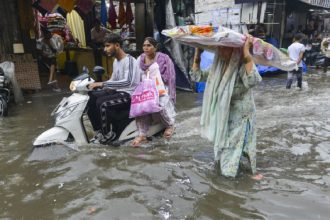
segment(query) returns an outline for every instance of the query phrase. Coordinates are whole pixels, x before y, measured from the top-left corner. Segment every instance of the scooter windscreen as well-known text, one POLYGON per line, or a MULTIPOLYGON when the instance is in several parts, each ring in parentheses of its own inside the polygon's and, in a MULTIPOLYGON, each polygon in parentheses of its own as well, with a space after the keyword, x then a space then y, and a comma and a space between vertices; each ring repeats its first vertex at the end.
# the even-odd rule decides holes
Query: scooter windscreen
POLYGON ((84 73, 80 75, 73 79, 73 81, 80 81, 85 79, 91 76, 88 75, 90 74, 84 73))

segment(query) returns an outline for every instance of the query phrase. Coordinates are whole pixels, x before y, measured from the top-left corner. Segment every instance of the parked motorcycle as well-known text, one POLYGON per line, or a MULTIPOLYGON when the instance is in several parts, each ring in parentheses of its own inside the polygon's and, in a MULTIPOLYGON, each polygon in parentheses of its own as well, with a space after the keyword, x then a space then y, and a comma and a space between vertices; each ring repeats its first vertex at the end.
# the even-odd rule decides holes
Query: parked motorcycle
POLYGON ((313 63, 312 62, 312 66, 321 67, 324 65, 325 60, 325 56, 324 54, 320 52, 320 53, 317 54, 313 63))
POLYGON ((8 105, 10 98, 10 82, 8 78, 6 76, 3 69, 0 66, 0 116, 2 116, 3 117, 8 115, 8 105))
POLYGON ((319 67, 323 66, 325 58, 325 55, 321 52, 314 51, 314 52, 307 51, 305 54, 304 59, 305 63, 310 66, 314 66, 319 67))
MULTIPOLYGON (((70 97, 64 97, 61 101, 50 115, 55 117, 55 125, 38 136, 34 141, 33 146, 38 147, 43 146, 47 146, 55 144, 60 144, 65 145, 71 148, 74 147, 78 147, 89 143, 89 137, 88 133, 93 133, 92 129, 88 129, 90 122, 87 113, 88 108, 87 104, 89 99, 87 85, 95 81, 89 76, 87 68, 84 68, 83 73, 73 80, 70 85, 70 89, 73 93, 70 97)), ((136 125, 135 120, 126 118, 121 124, 122 130, 110 144, 116 145, 138 136, 138 131, 136 125)), ((164 125, 160 124, 153 124, 150 128, 148 136, 154 135, 164 130, 164 125)), ((95 75, 100 74, 94 72, 95 75)), ((100 71, 99 67, 97 71, 100 71)))

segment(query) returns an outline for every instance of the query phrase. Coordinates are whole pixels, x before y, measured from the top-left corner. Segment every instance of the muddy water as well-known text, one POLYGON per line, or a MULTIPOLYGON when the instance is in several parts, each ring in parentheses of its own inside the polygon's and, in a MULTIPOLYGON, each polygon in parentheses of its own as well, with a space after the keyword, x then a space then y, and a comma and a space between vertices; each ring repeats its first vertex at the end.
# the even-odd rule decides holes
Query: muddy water
POLYGON ((214 168, 212 146, 209 142, 199 137, 199 120, 202 98, 201 94, 183 93, 178 94, 178 104, 177 131, 171 142, 165 142, 160 138, 155 138, 153 143, 138 149, 123 146, 119 148, 90 145, 75 151, 60 146, 32 150, 32 142, 35 137, 54 123, 48 115, 64 95, 45 92, 29 96, 23 105, 10 106, 10 117, 0 120, 0 218, 5 219, 329 219, 330 195, 330 101, 330 76, 314 73, 306 76, 308 84, 301 92, 294 87, 289 91, 285 90, 285 75, 265 78, 255 91, 257 110, 258 144, 258 171, 264 174, 265 178, 259 182, 252 181, 245 173, 234 179, 221 178, 214 168))

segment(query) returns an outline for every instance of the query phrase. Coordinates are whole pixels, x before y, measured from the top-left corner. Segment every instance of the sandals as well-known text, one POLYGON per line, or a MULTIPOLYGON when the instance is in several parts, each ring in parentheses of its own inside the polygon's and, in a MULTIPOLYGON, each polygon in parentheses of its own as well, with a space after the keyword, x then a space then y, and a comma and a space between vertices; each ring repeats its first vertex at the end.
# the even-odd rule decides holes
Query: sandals
POLYGON ((135 147, 139 147, 141 144, 146 143, 148 142, 147 138, 144 136, 138 136, 131 142, 131 146, 137 148, 135 147))
POLYGON ((163 137, 166 139, 170 139, 174 133, 175 129, 175 127, 173 126, 169 126, 171 127, 167 127, 164 132, 163 137))
POLYGON ((54 81, 50 81, 46 84, 48 85, 51 85, 57 83, 57 80, 52 80, 54 81))
MULTIPOLYGON (((142 144, 149 142, 148 141, 146 136, 138 136, 131 142, 131 146, 137 148, 135 147, 139 147, 142 144)), ((163 137, 166 139, 170 139, 174 133, 175 129, 175 127, 173 126, 169 126, 171 127, 167 127, 164 132, 163 137)))

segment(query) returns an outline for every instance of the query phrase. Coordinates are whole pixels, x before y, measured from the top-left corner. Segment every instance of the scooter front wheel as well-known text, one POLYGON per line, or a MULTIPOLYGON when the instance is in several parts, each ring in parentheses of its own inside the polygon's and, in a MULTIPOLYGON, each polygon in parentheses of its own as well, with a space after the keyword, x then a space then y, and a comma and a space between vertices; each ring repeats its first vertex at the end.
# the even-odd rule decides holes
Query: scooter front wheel
POLYGON ((3 117, 8 115, 8 104, 6 100, 2 97, 0 97, 0 116, 4 116, 3 117))

